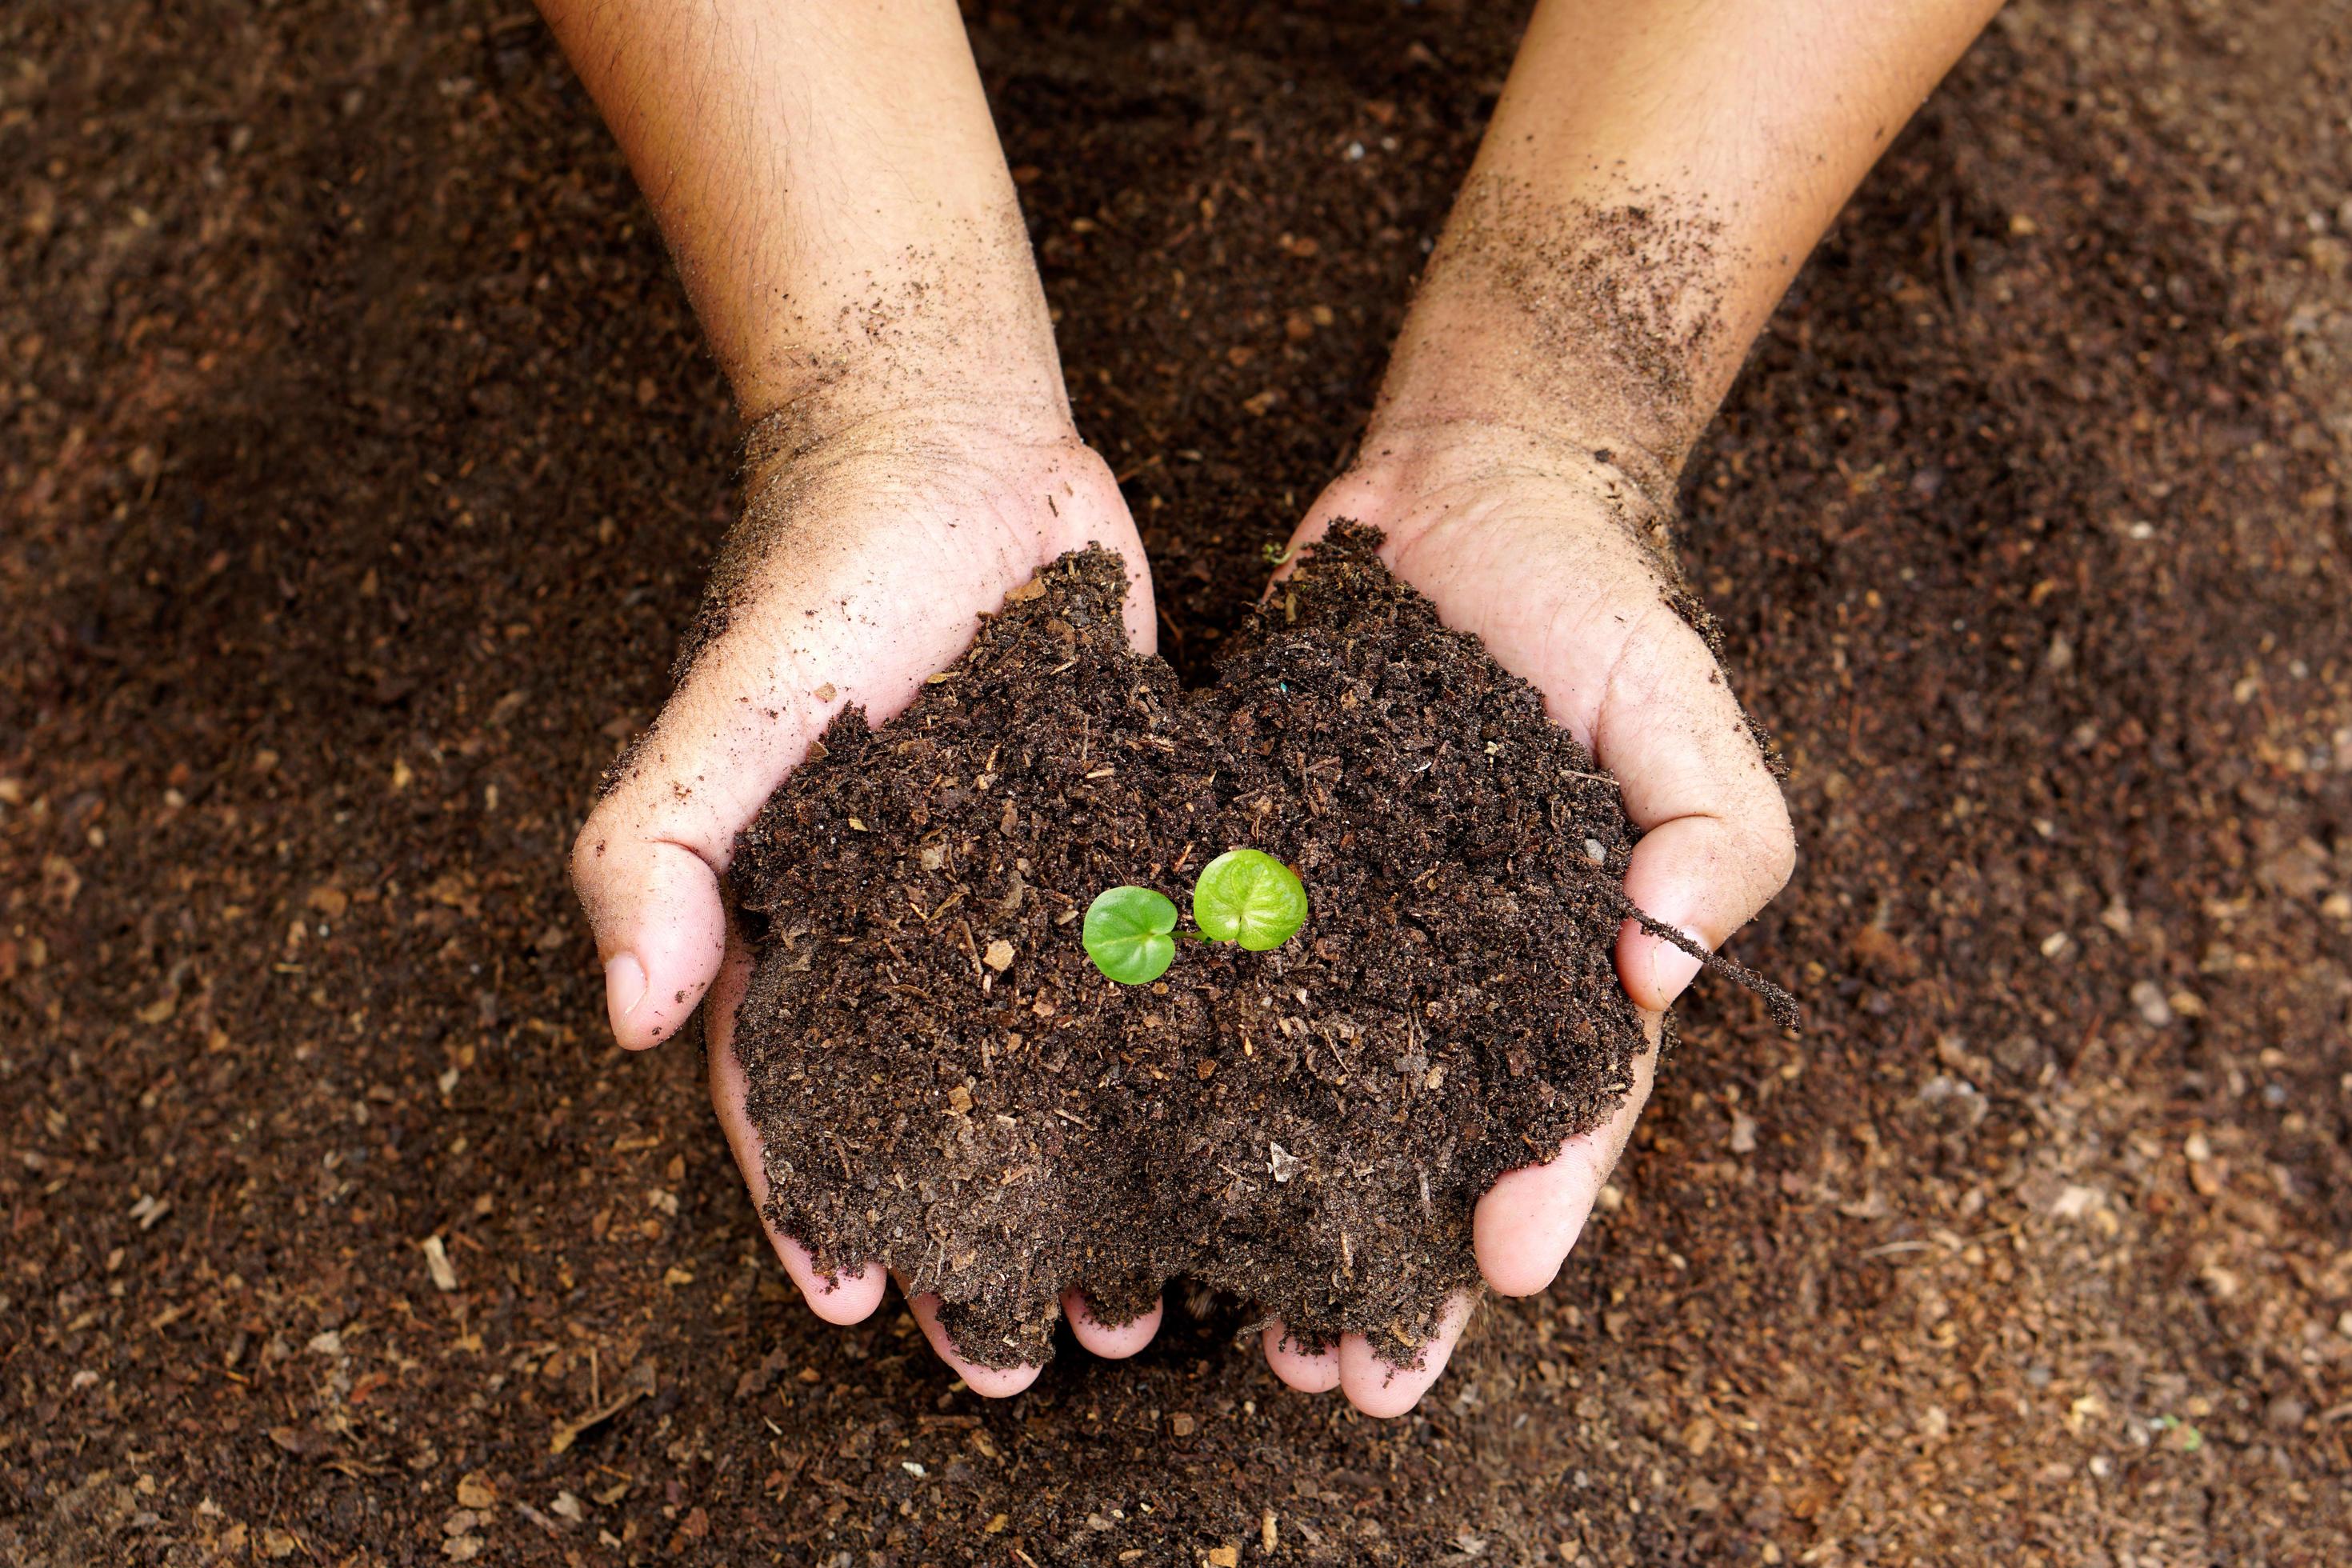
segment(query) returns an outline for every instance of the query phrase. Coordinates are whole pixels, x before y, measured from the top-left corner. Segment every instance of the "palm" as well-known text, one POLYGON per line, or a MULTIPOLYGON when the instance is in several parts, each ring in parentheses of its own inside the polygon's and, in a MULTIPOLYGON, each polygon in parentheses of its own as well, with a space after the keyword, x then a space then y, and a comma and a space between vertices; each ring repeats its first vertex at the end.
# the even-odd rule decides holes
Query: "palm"
MULTIPOLYGON (((1127 557, 1133 584, 1127 611, 1130 637, 1148 650, 1153 639, 1149 583, 1132 519, 1106 465, 1076 439, 1034 444, 942 422, 911 432, 898 426, 803 458, 752 487, 746 519, 714 574, 711 598, 725 613, 724 645, 730 662, 712 694, 728 701, 751 691, 772 699, 794 722, 782 741, 804 752, 808 725, 819 729, 841 705, 861 702, 877 721, 901 710, 928 676, 951 662, 969 643, 977 616, 998 609, 1005 594, 1063 552, 1099 542, 1127 557)), ((699 660, 663 714, 663 726, 696 698, 699 660)))
POLYGON ((1527 467, 1501 461, 1443 474, 1371 465, 1343 477, 1319 498, 1297 533, 1310 540, 1339 518, 1351 518, 1381 527, 1389 538, 1381 553, 1399 575, 1428 595, 1448 626, 1480 637, 1497 661, 1538 687, 1553 717, 1590 749, 1628 656, 1687 631, 1664 598, 1663 559, 1643 534, 1633 496, 1610 497, 1588 471, 1527 467))
MULTIPOLYGON (((756 1203, 766 1201, 761 1145, 746 1115, 744 1081, 730 1045, 750 959, 728 930, 719 886, 737 837, 838 711, 856 703, 877 723, 904 710, 929 675, 951 663, 970 643, 979 616, 998 610, 1008 593, 1063 552, 1097 542, 1120 553, 1130 569, 1128 634, 1145 651, 1154 647, 1150 587, 1132 521, 1108 467, 1075 439, 1010 439, 981 425, 937 419, 856 427, 752 482, 744 517, 714 573, 701 623, 669 701, 580 835, 574 873, 592 910, 627 900, 629 961, 644 968, 635 1005, 614 1003, 614 1028, 625 1045, 647 1046, 676 1032, 708 989, 712 1101, 756 1203)), ((772 1232, 780 1257, 823 1317, 854 1322, 878 1306, 884 1284, 878 1267, 829 1279, 817 1273, 805 1248, 772 1232)), ((937 1324, 934 1302, 917 1300, 916 1314, 946 1359, 982 1392, 1008 1392, 1026 1377, 976 1368, 953 1356, 937 1324)), ((1095 1345, 1115 1354, 1137 1338, 1101 1331, 1095 1345)))
MULTIPOLYGON (((1717 945, 1783 882, 1793 848, 1778 790, 1706 646, 1669 603, 1667 560, 1647 521, 1656 514, 1619 474, 1582 451, 1548 452, 1511 439, 1448 434, 1401 458, 1381 451, 1334 483, 1318 500, 1293 537, 1303 547, 1341 518, 1381 527, 1384 560, 1431 599, 1447 626, 1480 637, 1496 660, 1537 688, 1554 721, 1569 729, 1621 781, 1629 815, 1646 832, 1626 876, 1627 895, 1651 914, 1717 945)), ((1538 1292, 1554 1278, 1628 1139, 1649 1092, 1655 1052, 1643 1058, 1625 1103, 1606 1124, 1566 1142, 1550 1162, 1506 1173, 1479 1204, 1474 1225, 1476 1255, 1487 1283, 1507 1295, 1538 1292)), ((1321 1355, 1300 1352, 1275 1324, 1265 1335, 1266 1354, 1277 1375, 1305 1390, 1343 1386, 1353 1404, 1378 1414, 1409 1406, 1439 1373, 1468 1311, 1459 1301, 1417 1369, 1391 1373, 1355 1336, 1321 1355)), ((1628 923, 1617 942, 1619 976, 1656 1040, 1664 1010, 1689 977, 1691 961, 1628 923)))

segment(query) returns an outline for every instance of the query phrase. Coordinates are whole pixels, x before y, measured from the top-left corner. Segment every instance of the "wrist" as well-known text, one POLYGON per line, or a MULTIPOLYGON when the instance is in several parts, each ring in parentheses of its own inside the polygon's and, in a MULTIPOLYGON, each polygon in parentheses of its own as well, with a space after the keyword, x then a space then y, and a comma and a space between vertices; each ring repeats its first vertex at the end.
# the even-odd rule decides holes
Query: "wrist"
POLYGON ((1656 414, 1654 398, 1630 394, 1596 344, 1578 353, 1538 350, 1515 336, 1509 311, 1419 300, 1398 343, 1361 445, 1366 453, 1382 449, 1421 463, 1470 453, 1495 461, 1611 468, 1654 507, 1671 511, 1678 478, 1696 434, 1691 420, 1656 414))
POLYGON ((971 378, 933 374, 902 362, 844 367, 829 377, 810 380, 788 395, 745 405, 741 470, 751 486, 789 467, 867 459, 901 464, 980 459, 1017 448, 1082 447, 1056 372, 1048 384, 996 377, 971 378))
POLYGON ((788 371, 735 378, 739 408, 746 428, 797 429, 810 445, 859 427, 917 424, 934 419, 989 425, 1034 441, 1055 439, 1074 432, 1070 405, 1048 338, 1042 362, 1027 358, 994 358, 986 365, 958 362, 959 357, 896 346, 830 354, 803 353, 788 371))
POLYGON ((1428 266, 1393 352, 1372 427, 1472 424, 1517 429, 1563 447, 1604 452, 1663 505, 1727 379, 1724 363, 1738 324, 1727 320, 1722 300, 1733 258, 1707 217, 1660 197, 1610 187, 1588 199, 1549 197, 1514 174, 1481 173, 1467 182, 1428 266))
POLYGON ((1663 529, 1673 513, 1673 478, 1653 452, 1597 421, 1553 419, 1539 425, 1428 404, 1384 405, 1368 424, 1347 478, 1367 510, 1391 517, 1426 515, 1432 498, 1497 495, 1530 481, 1575 488, 1625 521, 1643 529, 1663 529))
POLYGON ((1072 422, 1050 315, 1008 179, 1003 205, 969 221, 942 223, 925 230, 922 243, 880 253, 868 247, 848 247, 771 292, 758 320, 730 333, 742 345, 724 365, 746 425, 763 425, 782 414, 816 434, 877 418, 913 417, 929 409, 992 413, 1000 424, 1028 431, 1066 432, 1072 422))

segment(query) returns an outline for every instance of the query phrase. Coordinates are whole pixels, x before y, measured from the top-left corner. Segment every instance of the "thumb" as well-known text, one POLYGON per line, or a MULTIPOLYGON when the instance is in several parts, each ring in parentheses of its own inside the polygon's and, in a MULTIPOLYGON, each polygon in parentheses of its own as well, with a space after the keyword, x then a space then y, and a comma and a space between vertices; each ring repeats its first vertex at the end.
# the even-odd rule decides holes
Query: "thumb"
POLYGON ((761 703, 726 698, 732 686, 723 659, 709 659, 681 686, 653 727, 617 763, 606 793, 582 827, 571 858, 574 884, 591 921, 604 974, 607 1010, 616 1038, 625 1048, 644 1048, 674 1036, 691 1015, 720 968, 727 921, 719 883, 736 838, 782 778, 801 761, 824 713, 808 693, 771 690, 761 703))
MULTIPOLYGON (((1595 754, 1620 779, 1629 816, 1644 832, 1631 858, 1623 885, 1626 897, 1655 921, 1680 930, 1705 950, 1713 952, 1779 891, 1793 869, 1796 847, 1786 803, 1718 667, 1697 635, 1677 619, 1629 652, 1612 673, 1595 727, 1595 754)), ((1701 962, 1628 920, 1621 929, 1615 957, 1622 982, 1637 1007, 1662 1013, 1696 975, 1701 962)))

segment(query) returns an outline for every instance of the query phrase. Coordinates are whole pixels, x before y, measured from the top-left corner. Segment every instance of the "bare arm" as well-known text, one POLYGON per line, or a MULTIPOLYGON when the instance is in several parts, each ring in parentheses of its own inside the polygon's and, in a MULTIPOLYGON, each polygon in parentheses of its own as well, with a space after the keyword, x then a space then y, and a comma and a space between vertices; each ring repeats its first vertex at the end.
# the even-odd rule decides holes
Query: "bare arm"
POLYGON ((674 253, 710 343, 751 421, 787 405, 902 402, 927 395, 1066 413, 1049 322, 1011 183, 957 7, 949 0, 871 0, 857 5, 768 4, 754 0, 541 0, 541 7, 623 149, 674 253))
MULTIPOLYGON (((730 1036, 750 962, 729 931, 720 886, 739 833, 845 705, 887 720, 969 644, 977 618, 1061 552, 1100 542, 1129 563, 1129 635, 1149 651, 1154 616, 1139 539, 1111 471, 1076 437, 1031 250, 957 8, 950 1, 541 0, 541 7, 630 160, 750 424, 744 510, 713 571, 703 616, 660 717, 621 763, 575 843, 572 867, 604 966, 607 1009, 621 1044, 643 1048, 673 1036, 706 999, 713 1103, 756 1202, 765 1199, 765 1147, 751 1123, 730 1036)), ((829 1275, 796 1240, 770 1230, 781 1260, 821 1317, 847 1323, 875 1311, 886 1286, 879 1262, 829 1275)), ((983 1369, 955 1356, 929 1297, 915 1298, 914 1315, 942 1356, 982 1394, 1016 1392, 1037 1369, 983 1369)), ((1095 1321, 1076 1297, 1066 1307, 1080 1342, 1100 1354, 1130 1354, 1149 1338, 1158 1312, 1117 1330, 1095 1321)))
MULTIPOLYGON (((1707 645, 1668 601, 1677 577, 1665 527, 1680 468, 1794 271, 1880 151, 1997 7, 1989 0, 1540 0, 1476 160, 1411 309, 1354 467, 1322 495, 1297 531, 1303 542, 1343 516, 1380 524, 1391 565, 1430 595, 1449 625, 1478 634, 1620 780, 1628 813, 1643 831, 1624 888, 1643 910, 1712 950, 1752 917, 1791 874, 1796 846, 1783 797, 1707 645)), ((1558 1273, 1647 1099, 1651 1055, 1619 1112, 1543 1163, 1506 1173, 1478 1205, 1474 1239, 1486 1282, 1507 1295, 1542 1290, 1558 1273)), ((1269 1330, 1265 1353, 1279 1376, 1303 1389, 1337 1387, 1374 1415, 1408 1408, 1440 1371, 1467 1309, 1458 1305, 1418 1369, 1390 1374, 1360 1337, 1312 1356, 1269 1330)), ((1698 962, 1627 921, 1617 941, 1620 981, 1655 1029, 1698 962)))
POLYGON ((1998 8, 1998 0, 1545 0, 1538 6, 1468 180, 1396 347, 1375 429, 1465 417, 1633 448, 1652 479, 1671 479, 1728 387, 1750 344, 1814 244, 1893 136, 1998 8))

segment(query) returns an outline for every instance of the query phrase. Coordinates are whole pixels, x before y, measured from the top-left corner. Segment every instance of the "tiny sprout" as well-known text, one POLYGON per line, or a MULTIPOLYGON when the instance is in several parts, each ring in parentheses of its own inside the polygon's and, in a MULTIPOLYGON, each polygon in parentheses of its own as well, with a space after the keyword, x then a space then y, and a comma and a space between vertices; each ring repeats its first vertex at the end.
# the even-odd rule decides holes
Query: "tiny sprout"
POLYGON ((1177 911, 1172 900, 1151 889, 1126 885, 1108 889, 1095 899, 1085 915, 1081 941, 1093 962, 1110 980, 1126 984, 1149 984, 1170 968, 1177 939, 1236 942, 1246 951, 1264 952, 1278 948, 1302 927, 1308 909, 1305 889, 1297 874, 1277 858, 1255 849, 1233 849, 1204 866, 1192 894, 1196 930, 1176 931, 1177 911))
POLYGON ((1203 934, 1211 940, 1237 942, 1245 951, 1261 952, 1277 948, 1302 926, 1307 911, 1306 893, 1298 876, 1281 861, 1260 850, 1239 848, 1220 855, 1204 867, 1192 891, 1193 914, 1203 934))
POLYGON ((1269 542, 1261 546, 1260 552, 1263 558, 1269 565, 1277 568, 1288 563, 1297 552, 1296 542, 1276 543, 1269 542))
POLYGON ((1154 890, 1124 885, 1108 889, 1094 899, 1084 918, 1081 941, 1098 969, 1112 980, 1126 984, 1148 984, 1165 972, 1172 960, 1178 911, 1172 901, 1154 890))

